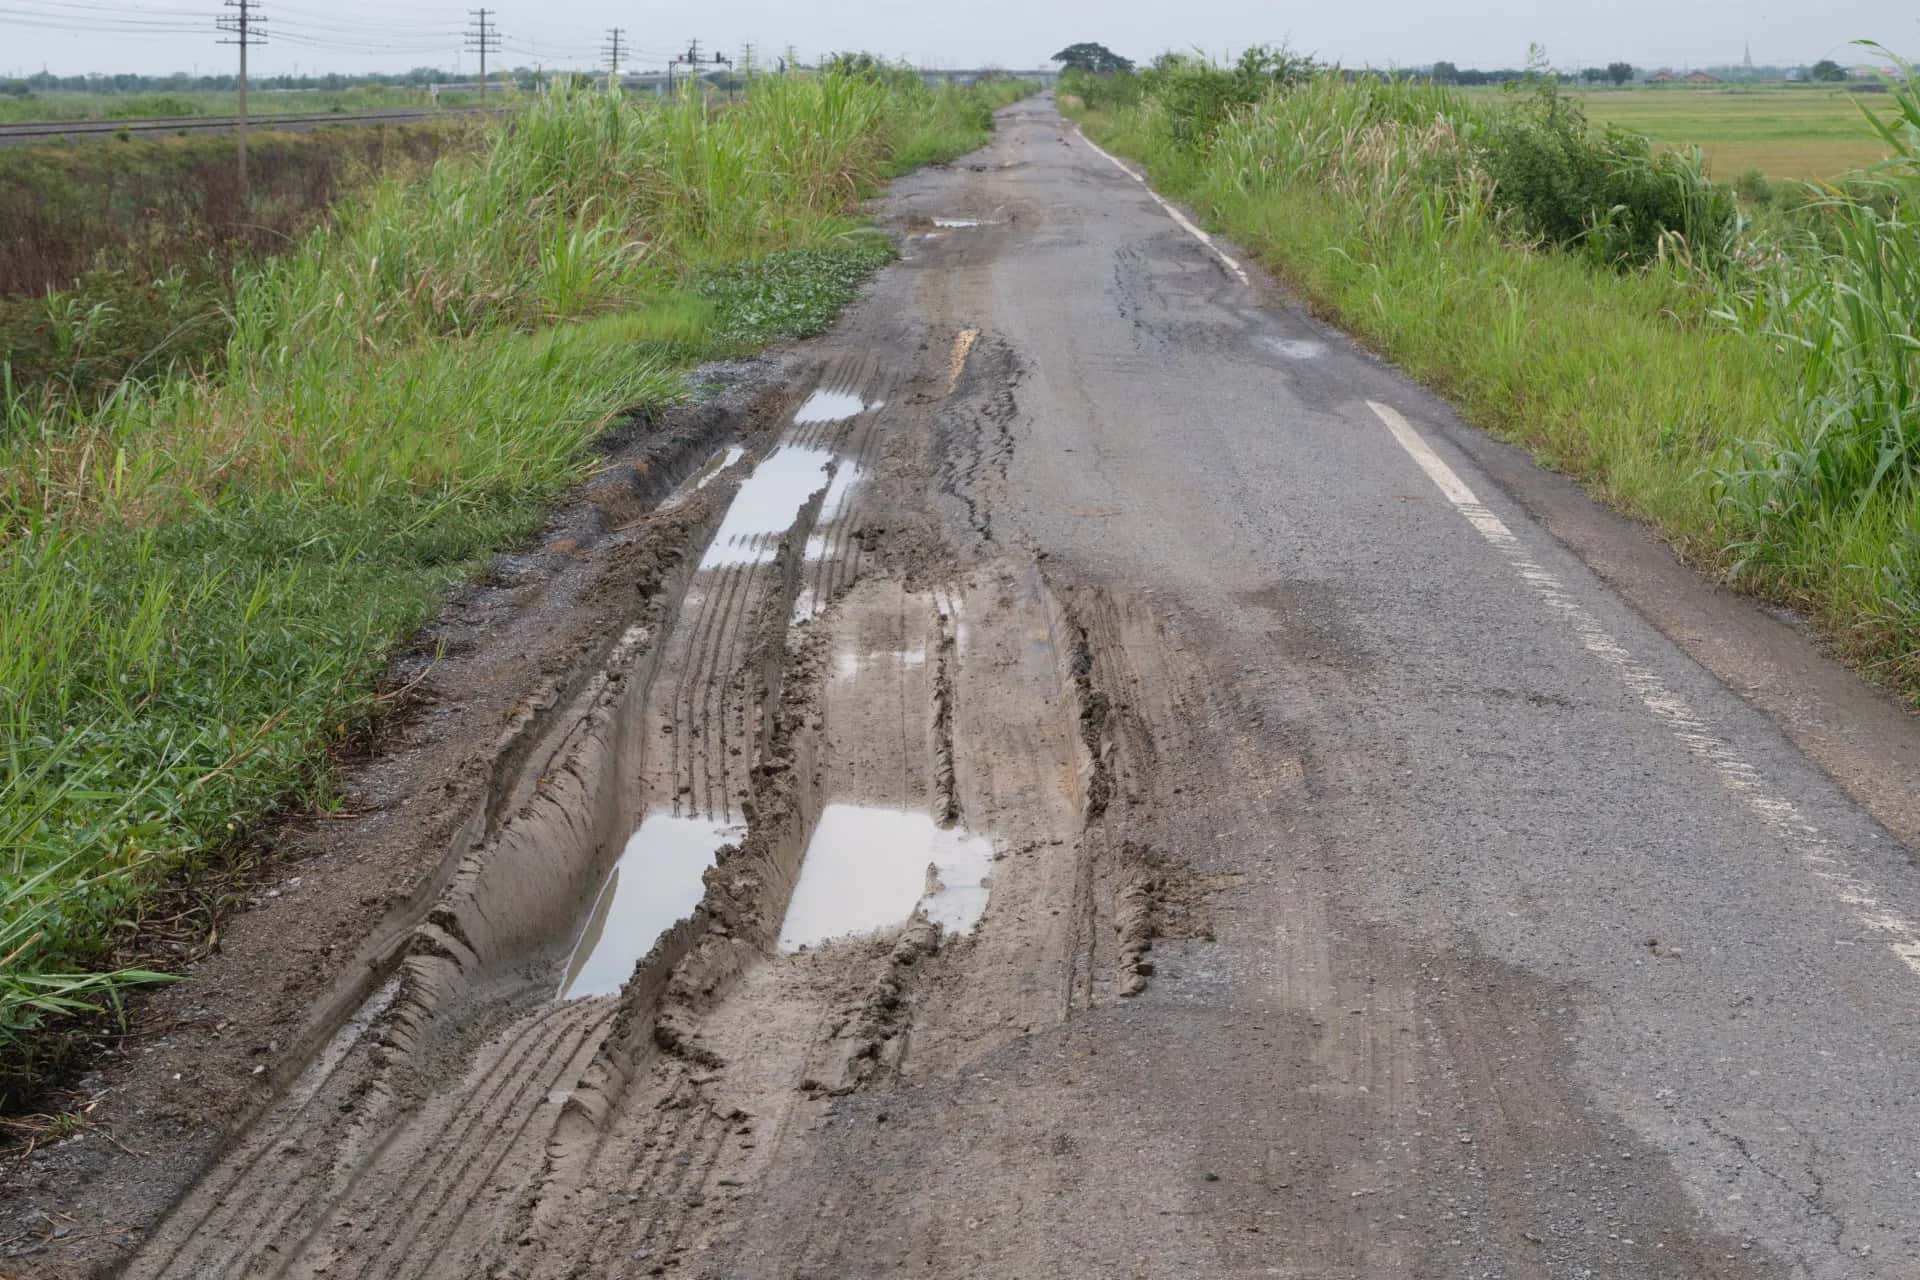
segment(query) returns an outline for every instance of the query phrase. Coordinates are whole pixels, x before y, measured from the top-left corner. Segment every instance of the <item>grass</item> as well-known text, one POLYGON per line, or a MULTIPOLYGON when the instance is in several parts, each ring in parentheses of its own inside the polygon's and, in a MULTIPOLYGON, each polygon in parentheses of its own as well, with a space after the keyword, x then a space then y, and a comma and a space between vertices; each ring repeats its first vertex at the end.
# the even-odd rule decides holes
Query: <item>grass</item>
POLYGON ((1592 120, 1645 134, 1666 147, 1701 147, 1713 175, 1727 182, 1752 169, 1776 180, 1825 180, 1879 163, 1892 152, 1863 122, 1862 106, 1884 116, 1892 109, 1885 95, 1862 95, 1819 85, 1728 88, 1639 88, 1581 94, 1578 98, 1592 120))
MULTIPOLYGON (((0 94, 0 124, 63 121, 184 118, 235 114, 238 109, 237 91, 132 92, 126 93, 49 90, 18 97, 0 94)), ((425 88, 370 85, 337 90, 252 90, 248 96, 249 114, 342 113, 362 110, 433 106, 434 100, 425 88)), ((477 94, 463 91, 440 93, 438 106, 453 107, 477 104, 477 94)))
MULTIPOLYGON (((1783 218, 1762 228, 1731 223, 1731 238, 1714 247, 1676 224, 1661 232, 1651 258, 1597 257, 1590 249, 1616 215, 1602 186, 1586 187, 1571 152, 1512 147, 1540 135, 1539 113, 1559 108, 1522 98, 1466 96, 1429 86, 1326 76, 1269 88, 1194 141, 1181 142, 1167 115, 1173 95, 1082 82, 1078 112, 1095 139, 1147 164, 1157 185, 1185 199, 1302 291, 1312 305, 1451 398, 1473 422, 1531 449, 1541 462, 1580 477, 1606 501, 1655 525, 1693 562, 1744 588, 1805 611, 1841 653, 1869 675, 1920 699, 1920 344, 1910 300, 1920 294, 1920 171, 1920 99, 1905 90, 1888 98, 1903 127, 1861 131, 1902 160, 1873 184, 1835 192, 1799 226, 1783 218), (1495 171, 1550 177, 1556 199, 1586 199, 1589 234, 1566 243, 1540 234, 1522 192, 1492 180, 1495 171)), ((1662 182, 1693 183, 1683 162, 1598 154, 1602 171, 1639 164, 1662 182)), ((1703 187, 1678 205, 1683 212, 1711 194, 1703 187)))
POLYGON ((0 967, 0 1065, 10 1097, 32 1086, 36 1051, 66 1007, 34 1002, 49 974, 84 982, 82 1004, 147 975, 121 972, 141 905, 168 877, 192 877, 252 838, 276 810, 326 803, 328 748, 377 717, 373 683, 389 653, 496 550, 532 535, 556 497, 589 473, 592 440, 620 413, 677 398, 692 361, 822 329, 890 249, 857 222, 859 204, 904 157, 948 158, 985 141, 991 98, 877 77, 762 78, 742 105, 719 111, 697 97, 639 104, 603 93, 559 94, 494 132, 480 151, 443 156, 423 178, 385 177, 285 254, 240 273, 224 357, 202 375, 123 384, 94 411, 49 415, 13 401, 0 466, 0 939, 18 939, 0 967))
POLYGON ((439 123, 396 129, 346 127, 302 134, 264 133, 253 139, 248 190, 239 188, 231 140, 201 137, 0 149, 0 349, 11 366, 13 395, 38 399, 49 412, 54 401, 97 402, 130 374, 152 376, 177 363, 202 365, 223 349, 229 333, 236 269, 296 246, 343 192, 364 186, 376 174, 418 169, 449 149, 478 144, 475 126, 439 123))

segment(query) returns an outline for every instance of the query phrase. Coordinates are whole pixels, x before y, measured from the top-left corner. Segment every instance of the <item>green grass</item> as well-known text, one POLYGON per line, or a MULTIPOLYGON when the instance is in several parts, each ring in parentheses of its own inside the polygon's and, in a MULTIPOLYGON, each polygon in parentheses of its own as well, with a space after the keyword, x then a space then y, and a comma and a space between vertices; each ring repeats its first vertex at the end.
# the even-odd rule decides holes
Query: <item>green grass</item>
POLYGON ((1771 178, 1825 180, 1884 161, 1891 150, 1863 124, 1862 106, 1884 116, 1892 109, 1886 95, 1854 93, 1812 85, 1756 87, 1642 87, 1577 95, 1592 120, 1642 133, 1667 146, 1702 148, 1713 176, 1727 182, 1754 168, 1771 178))
MULTIPOLYGON (((1464 96, 1428 86, 1323 77, 1269 94, 1223 120, 1201 143, 1180 143, 1153 91, 1135 104, 1097 84, 1087 94, 1122 99, 1117 110, 1080 112, 1092 136, 1147 165, 1157 185, 1185 199, 1300 289, 1315 307, 1447 395, 1477 424, 1531 449, 1542 462, 1580 477, 1610 504, 1653 523, 1693 562, 1744 588, 1804 610, 1847 659, 1912 698, 1920 696, 1920 339, 1910 300, 1920 294, 1920 230, 1904 211, 1920 206, 1920 160, 1909 132, 1865 133, 1903 161, 1874 186, 1835 196, 1811 230, 1786 221, 1743 231, 1716 253, 1669 232, 1648 262, 1597 261, 1582 242, 1562 248, 1534 233, 1514 191, 1495 185, 1488 171, 1519 131, 1502 113, 1537 109, 1505 97, 1464 96)), ((1920 130, 1920 100, 1903 92, 1886 104, 1920 130)), ((1553 170, 1561 197, 1580 198, 1578 177, 1553 170)), ((1589 206, 1591 225, 1613 218, 1612 209, 1589 206)))
MULTIPOLYGON (((50 90, 19 97, 0 95, 0 124, 33 122, 179 118, 235 114, 238 108, 237 91, 199 91, 123 93, 50 90)), ((426 89, 376 85, 337 90, 254 90, 248 94, 249 112, 263 115, 348 112, 375 109, 430 106, 434 102, 426 89)), ((477 95, 465 92, 441 93, 437 102, 442 108, 477 104, 477 95)))
POLYGON ((86 1000, 137 945, 138 912, 158 883, 205 867, 252 838, 277 809, 326 803, 328 748, 377 715, 371 683, 394 648, 494 551, 534 533, 554 499, 589 473, 592 441, 617 414, 674 400, 692 361, 822 329, 891 249, 857 222, 859 204, 906 155, 944 159, 986 140, 982 98, 856 77, 760 79, 743 105, 720 111, 691 96, 662 105, 585 92, 534 105, 477 153, 443 157, 422 180, 381 180, 289 253, 245 271, 237 286, 225 359, 203 377, 125 384, 95 412, 49 416, 15 400, 0 456, 0 853, 0 937, 20 940, 0 965, 0 1068, 28 1080, 51 1008, 34 984, 57 973, 86 1000))

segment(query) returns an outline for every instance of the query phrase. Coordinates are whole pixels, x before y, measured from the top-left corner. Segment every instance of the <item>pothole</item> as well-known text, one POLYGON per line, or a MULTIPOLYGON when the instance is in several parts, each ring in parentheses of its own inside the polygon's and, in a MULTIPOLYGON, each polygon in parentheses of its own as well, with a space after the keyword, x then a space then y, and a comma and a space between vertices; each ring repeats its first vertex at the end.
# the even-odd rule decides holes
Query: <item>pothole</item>
POLYGON ((742 836, 745 827, 718 823, 712 820, 659 814, 647 817, 630 838, 603 885, 568 964, 559 994, 562 1000, 616 993, 662 934, 694 911, 704 894, 704 872, 714 864, 719 847, 742 836))
POLYGON ((918 913, 950 932, 967 933, 978 923, 987 905, 994 846, 989 839, 958 829, 943 829, 925 812, 832 802, 824 807, 811 837, 780 933, 779 949, 789 953, 832 940, 870 934, 902 924, 918 913))

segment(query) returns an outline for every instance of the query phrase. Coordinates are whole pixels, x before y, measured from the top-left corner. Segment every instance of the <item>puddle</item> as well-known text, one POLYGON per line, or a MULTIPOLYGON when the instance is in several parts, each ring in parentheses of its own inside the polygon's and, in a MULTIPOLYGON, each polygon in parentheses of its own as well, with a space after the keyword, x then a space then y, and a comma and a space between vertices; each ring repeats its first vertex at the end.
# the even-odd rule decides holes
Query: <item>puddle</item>
POLYGON ((870 407, 856 393, 842 390, 830 390, 822 388, 814 391, 795 414, 793 421, 796 425, 842 421, 856 416, 870 407))
POLYGON ((758 464, 740 487, 699 567, 703 569, 757 561, 770 557, 779 536, 789 529, 802 506, 813 493, 830 483, 826 469, 835 457, 830 450, 789 445, 780 447, 758 464))
POLYGON ((985 911, 993 852, 991 840, 959 830, 942 830, 927 813, 837 803, 826 805, 813 833, 781 931, 779 949, 787 953, 833 939, 875 932, 904 922, 918 910, 950 932, 969 932, 985 911))
POLYGON ((710 465, 697 481, 695 488, 702 489, 720 474, 735 465, 745 454, 744 446, 729 446, 717 465, 710 465))
POLYGON ((1316 341, 1304 340, 1267 339, 1267 344, 1282 357, 1298 360, 1308 360, 1317 358, 1325 354, 1327 350, 1326 344, 1316 341))
POLYGON ((647 817, 631 837, 595 901, 593 913, 572 955, 559 994, 562 1000, 617 992, 661 934, 694 911, 703 894, 703 872, 714 863, 718 847, 741 837, 744 829, 703 819, 656 815, 647 817))

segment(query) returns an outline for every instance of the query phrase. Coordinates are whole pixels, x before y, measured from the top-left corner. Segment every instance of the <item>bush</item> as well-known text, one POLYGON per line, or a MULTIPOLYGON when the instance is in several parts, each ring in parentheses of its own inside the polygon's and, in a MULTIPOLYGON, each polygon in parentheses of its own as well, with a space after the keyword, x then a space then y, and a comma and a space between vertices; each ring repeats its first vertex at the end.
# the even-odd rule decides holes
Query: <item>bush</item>
POLYGON ((1749 168, 1739 175, 1735 182, 1735 192, 1743 203, 1752 208, 1767 208, 1773 204, 1775 196, 1774 185, 1759 168, 1749 168))
POLYGON ((1727 263, 1739 222, 1733 195, 1709 181, 1699 154, 1655 153, 1648 138, 1615 128, 1596 135, 1577 105, 1560 96, 1550 80, 1544 82, 1514 109, 1498 113, 1483 137, 1481 160, 1494 183, 1496 206, 1512 213, 1525 231, 1562 248, 1582 248, 1600 264, 1642 266, 1675 252, 1716 271, 1727 263))

